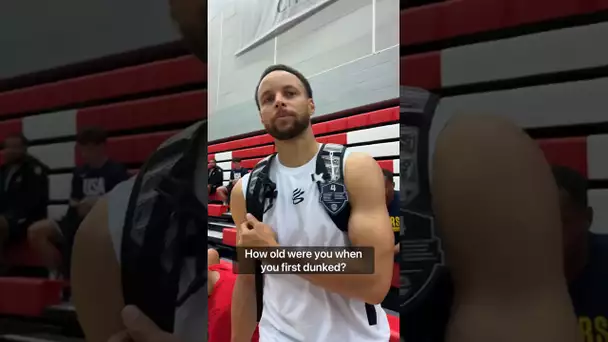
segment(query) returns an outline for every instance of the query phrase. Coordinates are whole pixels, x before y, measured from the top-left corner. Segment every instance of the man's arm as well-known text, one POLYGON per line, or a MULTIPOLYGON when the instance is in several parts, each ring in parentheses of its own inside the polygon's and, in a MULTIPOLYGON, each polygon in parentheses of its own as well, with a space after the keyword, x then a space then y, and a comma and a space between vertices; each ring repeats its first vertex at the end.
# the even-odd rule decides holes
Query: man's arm
MULTIPOLYGON (((250 341, 256 326, 256 301, 254 276, 250 274, 238 274, 236 279, 232 297, 231 311, 232 323, 231 327, 232 331, 232 342, 250 341)), ((240 239, 239 226, 245 221, 246 213, 246 205, 242 190, 242 178, 235 185, 231 193, 231 198, 230 205, 232 216, 236 226, 237 236, 237 244, 240 239)), ((238 262, 243 268, 243 263, 252 261, 248 260, 238 260, 238 262)), ((247 265, 247 269, 253 269, 251 265, 247 265)))
POLYGON ((356 247, 374 247, 374 273, 353 275, 347 274, 301 274, 300 276, 319 286, 331 291, 350 297, 356 298, 371 304, 381 303, 390 289, 394 259, 394 240, 392 228, 386 205, 384 182, 384 177, 378 164, 371 156, 360 153, 352 153, 347 159, 345 169, 345 184, 347 188, 351 207, 351 214, 348 229, 348 235, 352 245, 356 247))
POLYGON ((457 342, 515 341, 522 342, 566 342, 579 341, 580 336, 568 294, 563 271, 560 216, 557 189, 549 167, 539 147, 518 127, 500 118, 485 116, 462 116, 452 120, 439 136, 435 152, 432 189, 436 214, 442 233, 448 263, 453 276, 456 290, 452 316, 446 341, 457 342))
POLYGON ((121 320, 121 311, 124 305, 122 294, 120 268, 115 256, 111 238, 108 227, 108 212, 106 198, 101 198, 85 219, 77 231, 73 248, 71 272, 72 276, 71 281, 74 303, 79 321, 88 342, 107 342, 110 337, 124 329, 121 320))

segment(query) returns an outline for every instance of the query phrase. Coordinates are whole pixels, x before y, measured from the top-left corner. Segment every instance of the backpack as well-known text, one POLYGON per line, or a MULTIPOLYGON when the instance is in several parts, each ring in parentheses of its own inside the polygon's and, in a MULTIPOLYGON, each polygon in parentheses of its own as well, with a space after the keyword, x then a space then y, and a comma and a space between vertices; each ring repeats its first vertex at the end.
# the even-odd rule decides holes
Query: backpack
POLYGON ((206 155, 207 125, 205 120, 193 125, 162 144, 141 169, 135 181, 128 205, 122 236, 121 257, 122 287, 125 305, 136 305, 164 331, 173 332, 176 308, 185 302, 189 296, 207 284, 206 262, 207 220, 207 206, 198 200, 194 191, 194 185, 195 173, 198 156, 202 154, 206 155), (196 258, 196 277, 184 293, 179 293, 179 280, 186 256, 196 258))
MULTIPOLYGON (((320 193, 320 202, 338 229, 344 232, 348 232, 348 224, 351 208, 348 200, 348 196, 344 182, 344 174, 342 168, 346 147, 335 144, 323 144, 317 156, 315 175, 311 175, 312 180, 316 182, 320 193)), ((271 208, 277 196, 276 184, 269 177, 270 168, 276 156, 276 152, 260 161, 251 172, 246 190, 246 204, 247 212, 251 214, 263 223, 263 214, 271 208)), ((263 278, 260 261, 255 261, 255 281, 257 312, 257 322, 261 319, 263 308, 263 278)), ((365 308, 369 325, 377 324, 376 312, 373 305, 366 303, 365 308)))
POLYGON ((401 206, 402 224, 400 238, 400 298, 401 314, 406 315, 416 312, 425 304, 429 293, 444 271, 444 254, 439 236, 435 226, 434 217, 432 210, 429 170, 430 139, 431 127, 440 98, 422 89, 402 87, 400 97, 400 170, 401 206), (419 257, 421 248, 425 253, 424 259, 419 257))

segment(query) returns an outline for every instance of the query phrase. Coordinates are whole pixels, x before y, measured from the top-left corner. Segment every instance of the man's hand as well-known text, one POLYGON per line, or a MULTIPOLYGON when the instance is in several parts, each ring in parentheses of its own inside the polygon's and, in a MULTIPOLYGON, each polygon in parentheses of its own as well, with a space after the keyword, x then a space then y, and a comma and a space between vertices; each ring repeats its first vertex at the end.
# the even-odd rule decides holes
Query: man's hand
POLYGON ((178 342, 177 338, 173 335, 162 330, 151 320, 135 306, 126 306, 122 311, 121 315, 125 330, 114 335, 110 338, 108 342, 178 342))
POLYGON ((277 247, 276 234, 270 226, 259 221, 251 214, 247 214, 245 222, 242 223, 239 228, 240 235, 239 241, 236 242, 239 247, 277 247))

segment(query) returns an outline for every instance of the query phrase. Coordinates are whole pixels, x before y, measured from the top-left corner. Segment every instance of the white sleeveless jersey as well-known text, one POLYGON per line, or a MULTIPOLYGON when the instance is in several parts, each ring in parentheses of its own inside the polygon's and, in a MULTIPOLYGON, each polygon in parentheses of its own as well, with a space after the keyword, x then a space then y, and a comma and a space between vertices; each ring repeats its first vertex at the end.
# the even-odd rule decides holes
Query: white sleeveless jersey
MULTIPOLYGON (((385 342, 389 340, 390 331, 386 314, 380 305, 375 305, 377 324, 369 326, 364 302, 334 293, 312 284, 298 275, 273 275, 264 275, 263 313, 259 326, 260 342, 284 342, 288 341, 315 342, 343 341, 354 342, 372 341, 385 342)), ((263 221, 274 229, 280 246, 325 246, 338 247, 347 245, 347 234, 338 229, 319 201, 319 190, 311 175, 315 174, 317 155, 301 167, 291 168, 282 165, 278 157, 272 162, 269 175, 271 180, 276 183, 277 195, 273 205, 263 216, 263 221)), ((250 173, 242 177, 243 196, 245 196, 250 173)), ((346 161, 349 154, 348 149, 343 160, 346 161)))

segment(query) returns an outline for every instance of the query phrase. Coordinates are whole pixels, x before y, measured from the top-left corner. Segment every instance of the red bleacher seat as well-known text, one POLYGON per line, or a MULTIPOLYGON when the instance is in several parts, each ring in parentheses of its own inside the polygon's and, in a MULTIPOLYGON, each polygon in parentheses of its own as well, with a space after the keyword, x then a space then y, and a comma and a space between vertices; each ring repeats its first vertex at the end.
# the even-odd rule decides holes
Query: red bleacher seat
POLYGON ((0 280, 0 314, 28 316, 39 316, 47 306, 60 304, 63 282, 37 278, 3 277, 0 280))
POLYGON ((0 122, 0 141, 4 141, 7 136, 13 134, 22 132, 22 119, 11 119, 13 120, 9 120, 0 122))
POLYGON ((193 122, 201 119, 201 112, 202 108, 206 108, 207 94, 204 90, 193 91, 165 96, 154 97, 140 100, 116 103, 108 105, 86 108, 78 111, 77 116, 77 128, 81 129, 85 127, 95 126, 102 127, 108 131, 116 131, 172 124, 193 122))
POLYGON ((220 205, 209 204, 208 207, 208 215, 211 216, 220 216, 224 213, 228 211, 228 206, 220 205))
POLYGON ((569 167, 580 172, 586 176, 588 167, 587 162, 587 137, 574 137, 572 138, 542 139, 538 141, 539 144, 550 164, 569 167))
POLYGON ((192 56, 186 56, 173 59, 135 66, 87 76, 0 93, 0 115, 45 110, 56 107, 79 103, 87 101, 112 98, 118 96, 168 88, 181 85, 206 81, 206 65, 192 56))
POLYGON ((248 158, 262 156, 266 156, 272 154, 275 150, 274 145, 270 145, 268 146, 264 146, 246 149, 235 151, 233 153, 233 157, 240 158, 248 158))
MULTIPOLYGON (((108 154, 116 161, 124 163, 142 163, 165 141, 180 131, 169 131, 167 132, 162 132, 143 134, 112 138, 108 139, 107 148, 108 154)), ((82 163, 80 154, 77 154, 77 164, 82 163)))
POLYGON ((236 229, 232 228, 225 228, 223 229, 222 242, 224 245, 235 247, 236 245, 236 229))
POLYGON ((400 335, 399 330, 400 332, 400 320, 398 316, 394 316, 387 313, 387 317, 391 333, 389 341, 392 342, 399 342, 400 335))

